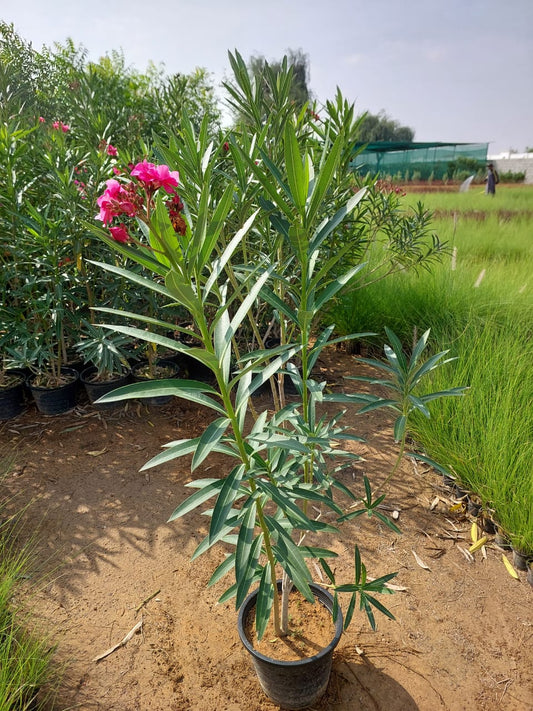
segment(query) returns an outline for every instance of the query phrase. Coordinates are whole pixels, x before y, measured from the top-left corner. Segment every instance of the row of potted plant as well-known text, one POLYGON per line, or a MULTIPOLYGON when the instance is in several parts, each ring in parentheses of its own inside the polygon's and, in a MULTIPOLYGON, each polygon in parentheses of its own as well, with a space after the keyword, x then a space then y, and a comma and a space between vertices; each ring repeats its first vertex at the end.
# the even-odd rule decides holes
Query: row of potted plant
MULTIPOLYGON (((268 695, 289 709, 313 704, 326 686, 335 639, 300 664, 263 659, 246 630, 250 627, 262 638, 270 621, 279 640, 290 638, 289 602, 293 588, 310 604, 316 599, 311 560, 321 565, 331 594, 316 593, 329 608, 338 631, 349 625, 358 605, 375 627, 374 610, 392 616, 376 595, 389 593, 393 572, 371 580, 355 544, 353 580, 338 583, 328 562, 336 553, 320 544, 320 536, 335 536, 342 521, 366 515, 399 532, 379 508, 384 495, 375 496, 370 479, 363 478, 364 495, 354 494, 342 481, 342 471, 355 458, 349 443, 360 439, 340 411, 331 416, 326 408, 335 403, 359 403, 362 412, 389 406, 397 413, 395 435, 400 443, 398 462, 405 452, 408 418, 414 409, 429 417, 428 403, 440 396, 461 392, 423 393, 420 388, 425 375, 444 361, 442 352, 421 360, 429 334, 424 334, 408 359, 392 333, 385 351, 385 379, 378 382, 390 390, 391 397, 331 392, 312 373, 322 349, 346 339, 335 339, 335 325, 324 320, 328 305, 364 270, 366 253, 375 248, 382 256, 378 271, 368 273, 369 282, 396 270, 427 264, 444 249, 436 237, 428 239, 427 221, 403 220, 397 200, 355 179, 350 170, 357 125, 353 107, 339 94, 324 106, 323 118, 290 101, 291 69, 285 61, 277 74, 266 65, 263 84, 254 83, 239 53, 230 56, 235 81, 226 85, 230 102, 241 118, 231 133, 212 135, 207 117, 197 126, 184 114, 176 132, 153 140, 154 163, 145 158, 114 171, 93 183, 92 212, 77 216, 74 229, 83 237, 74 261, 66 264, 73 278, 67 282, 56 257, 71 237, 61 240, 61 221, 55 216, 29 235, 52 235, 53 279, 42 284, 28 277, 19 283, 12 268, 9 285, 13 317, 22 314, 20 328, 53 342, 53 348, 27 349, 32 367, 60 374, 67 348, 66 332, 72 321, 97 327, 92 319, 113 316, 105 329, 146 345, 151 367, 163 348, 210 371, 211 383, 195 378, 166 378, 127 385, 99 399, 102 405, 132 398, 177 397, 209 407, 215 416, 199 437, 173 441, 144 468, 191 454, 193 472, 214 452, 227 456, 228 471, 218 479, 201 478, 189 483, 195 492, 174 510, 171 521, 211 502, 209 532, 194 556, 220 543, 228 555, 212 574, 212 584, 233 572, 234 580, 221 599, 236 598, 245 647, 254 647, 260 680, 268 695), (270 684, 271 675, 282 677, 303 665, 302 683, 291 680, 283 693, 270 684), (272 391, 272 406, 258 411, 251 398, 267 382, 272 391), (326 523, 314 514, 315 507, 334 516, 336 523, 326 523), (297 396, 286 401, 284 383, 290 379, 297 396), (273 331, 278 343, 266 349, 265 337, 273 331), (42 312, 31 307, 46 293, 42 312), (342 622, 340 600, 349 595, 342 622), (90 219, 99 208, 100 227, 90 219)), ((78 349, 97 358, 106 350, 86 341, 78 349)), ((17 332, 13 325, 4 331, 7 340, 17 332)), ((7 255, 8 266, 13 267, 16 257, 7 255)), ((72 133, 61 131, 65 143, 72 133)))

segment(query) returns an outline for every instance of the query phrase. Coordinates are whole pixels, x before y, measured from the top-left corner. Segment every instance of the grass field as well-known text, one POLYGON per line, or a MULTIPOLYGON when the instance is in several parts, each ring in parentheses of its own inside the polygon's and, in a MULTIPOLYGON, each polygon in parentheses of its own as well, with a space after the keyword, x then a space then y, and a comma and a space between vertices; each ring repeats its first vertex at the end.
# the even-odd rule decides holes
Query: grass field
POLYGON ((481 194, 475 186, 469 193, 439 193, 406 196, 407 205, 421 199, 428 208, 437 212, 432 227, 440 238, 448 242, 449 252, 431 273, 399 273, 379 283, 347 294, 337 308, 334 317, 340 332, 377 331, 383 343, 383 327, 388 325, 409 345, 415 334, 431 327, 431 346, 434 351, 449 349, 457 360, 435 375, 430 389, 443 389, 453 386, 470 386, 466 396, 435 403, 430 421, 421 416, 413 423, 413 436, 428 454, 447 467, 471 490, 477 493, 518 548, 533 553, 533 186, 500 188, 494 198, 481 194))

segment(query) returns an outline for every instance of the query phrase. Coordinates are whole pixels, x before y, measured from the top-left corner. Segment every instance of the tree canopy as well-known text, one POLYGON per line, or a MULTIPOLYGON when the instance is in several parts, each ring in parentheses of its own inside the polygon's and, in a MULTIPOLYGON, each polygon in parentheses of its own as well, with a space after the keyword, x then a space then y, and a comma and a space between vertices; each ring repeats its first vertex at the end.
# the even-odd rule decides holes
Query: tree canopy
POLYGON ((358 141, 362 143, 370 143, 386 141, 413 142, 415 133, 413 129, 409 127, 400 125, 399 122, 391 118, 382 110, 378 114, 366 113, 362 116, 358 131, 358 141))

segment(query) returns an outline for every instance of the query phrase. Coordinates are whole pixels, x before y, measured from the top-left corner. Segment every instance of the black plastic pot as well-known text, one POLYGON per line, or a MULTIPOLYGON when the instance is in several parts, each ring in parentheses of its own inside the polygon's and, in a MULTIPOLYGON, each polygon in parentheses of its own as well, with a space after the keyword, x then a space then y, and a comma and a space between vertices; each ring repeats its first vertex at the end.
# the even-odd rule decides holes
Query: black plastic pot
POLYGON ((0 387, 0 420, 6 420, 17 416, 23 411, 25 403, 24 391, 25 385, 25 377, 22 371, 13 370, 8 372, 9 376, 13 376, 14 382, 8 386, 0 387))
POLYGON ((528 571, 528 563, 532 560, 532 556, 520 551, 513 548, 512 550, 513 558, 513 563, 515 567, 519 570, 524 571, 528 571))
MULTIPOLYGON (((142 374, 142 370, 146 368, 147 364, 147 361, 142 361, 132 367, 133 382, 148 382, 152 379, 142 374)), ((172 401, 172 395, 165 395, 163 396, 145 397, 141 398, 143 402, 148 405, 157 407, 165 405, 172 401)), ((156 366, 161 366, 169 369, 172 373, 168 377, 173 378, 177 378, 180 373, 180 367, 174 362, 163 359, 156 361, 156 366)))
POLYGON ((497 528, 494 541, 499 547, 505 550, 510 550, 511 546, 510 542, 506 534, 497 528))
MULTIPOLYGON (((126 385, 131 382, 131 372, 130 370, 120 375, 116 375, 113 379, 102 381, 94 380, 94 376, 97 372, 96 366, 91 366, 82 371, 80 376, 80 380, 84 387, 90 402, 94 404, 96 400, 119 387, 126 385)), ((112 409, 122 404, 122 402, 118 401, 109 403, 95 404, 95 407, 102 410, 112 409)))
POLYGON ((476 517, 480 515, 482 508, 482 504, 474 500, 470 497, 468 497, 467 502, 467 512, 473 516, 476 517))
MULTIPOLYGON (((248 596, 239 610, 238 621, 238 631, 243 644, 252 657, 252 661, 262 689, 272 701, 289 710, 303 709, 316 703, 325 693, 330 677, 333 653, 342 635, 342 616, 340 609, 335 625, 335 636, 328 646, 315 655, 301 660, 291 661, 275 660, 256 651, 246 636, 245 631, 246 620, 256 604, 257 590, 248 596)), ((318 603, 324 605, 331 613, 333 609, 333 598, 329 592, 311 582, 310 587, 318 603)), ((281 581, 278 581, 278 589, 281 590, 281 581)))
POLYGON ((28 380, 28 385, 39 412, 46 415, 56 415, 65 413, 74 408, 76 404, 79 375, 78 371, 70 368, 61 368, 61 373, 70 379, 63 385, 56 387, 51 387, 38 386, 34 384, 35 376, 31 376, 28 380))

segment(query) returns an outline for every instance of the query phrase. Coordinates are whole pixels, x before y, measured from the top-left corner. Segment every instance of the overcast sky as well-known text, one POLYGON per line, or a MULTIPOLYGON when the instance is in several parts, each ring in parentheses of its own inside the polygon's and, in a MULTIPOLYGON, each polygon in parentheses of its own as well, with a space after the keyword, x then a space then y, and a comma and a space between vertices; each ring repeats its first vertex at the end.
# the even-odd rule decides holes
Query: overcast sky
POLYGON ((390 117, 414 129, 417 141, 490 142, 489 153, 533 146, 533 0, 315 0, 169 0, 165 3, 140 0, 0 0, 0 19, 13 24, 20 35, 38 50, 70 38, 87 49, 93 60, 114 49, 122 49, 127 62, 143 72, 149 61, 164 64, 167 73, 188 73, 198 66, 208 68, 217 84, 229 73, 227 50, 237 49, 246 60, 254 53, 270 59, 280 59, 287 49, 304 50, 310 61, 310 87, 320 102, 333 97, 337 85, 349 101, 355 101, 358 112, 384 110, 390 117))

